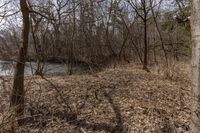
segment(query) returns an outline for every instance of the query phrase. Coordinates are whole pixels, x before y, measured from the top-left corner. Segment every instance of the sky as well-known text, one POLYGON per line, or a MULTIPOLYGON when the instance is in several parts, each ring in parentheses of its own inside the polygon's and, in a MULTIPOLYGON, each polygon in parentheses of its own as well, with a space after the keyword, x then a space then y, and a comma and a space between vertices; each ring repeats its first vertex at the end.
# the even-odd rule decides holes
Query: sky
MULTIPOLYGON (((10 1, 12 2, 7 5, 3 7, 1 7, 4 4, 2 3, 6 3, 11 0, 0 0, 0 12, 0 16, 4 14, 4 12, 9 12, 6 14, 11 14, 17 11, 19 11, 19 0, 12 0, 10 1)), ((12 17, 14 16, 6 18, 7 21, 4 20, 5 18, 2 20, 1 16, 0 19, 0 29, 2 29, 3 27, 3 29, 7 27, 7 24, 8 26, 10 22, 10 24, 16 23, 20 24, 21 20, 20 16, 20 13, 18 13, 19 15, 16 17, 12 17), (9 23, 8 22, 9 20, 9 23)), ((163 0, 163 3, 161 9, 166 10, 173 10, 174 6, 172 3, 174 0, 163 0)))

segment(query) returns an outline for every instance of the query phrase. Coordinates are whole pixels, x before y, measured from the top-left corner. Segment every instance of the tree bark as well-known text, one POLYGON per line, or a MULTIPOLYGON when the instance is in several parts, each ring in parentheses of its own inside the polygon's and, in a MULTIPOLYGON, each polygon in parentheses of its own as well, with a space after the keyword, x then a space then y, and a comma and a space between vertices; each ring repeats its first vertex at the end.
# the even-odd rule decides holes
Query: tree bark
POLYGON ((27 52, 28 45, 29 29, 29 10, 28 5, 26 0, 20 0, 20 5, 23 18, 23 27, 22 31, 21 42, 19 50, 19 53, 15 69, 14 79, 12 93, 11 92, 10 106, 12 107, 16 107, 16 115, 19 116, 23 115, 24 107, 24 73, 25 63, 27 52))
POLYGON ((143 68, 144 70, 148 70, 147 66, 148 64, 148 56, 147 58, 148 54, 148 50, 147 37, 147 23, 145 19, 144 21, 144 59, 143 68))
POLYGON ((147 33, 147 15, 148 13, 146 7, 146 1, 144 0, 142 2, 143 7, 144 19, 143 17, 144 29, 144 55, 143 68, 145 71, 150 72, 147 66, 148 66, 148 43, 147 38, 148 40, 147 33))
POLYGON ((193 133, 199 133, 200 131, 200 4, 199 0, 192 0, 192 17, 191 21, 192 35, 192 39, 193 43, 192 48, 192 94, 193 98, 192 113, 192 119, 191 128, 193 133))

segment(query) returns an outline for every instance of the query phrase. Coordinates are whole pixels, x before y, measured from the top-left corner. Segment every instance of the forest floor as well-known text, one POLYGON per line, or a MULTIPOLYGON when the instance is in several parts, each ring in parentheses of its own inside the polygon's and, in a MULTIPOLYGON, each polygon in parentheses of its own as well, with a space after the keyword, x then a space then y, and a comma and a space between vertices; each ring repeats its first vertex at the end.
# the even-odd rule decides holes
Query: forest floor
MULTIPOLYGON (((191 96, 190 92, 191 88, 190 73, 190 66, 183 63, 173 67, 167 75, 166 75, 164 66, 159 68, 151 67, 151 73, 143 71, 139 66, 131 64, 121 66, 114 68, 108 68, 101 72, 93 74, 65 76, 57 76, 41 78, 36 76, 30 77, 26 77, 26 101, 25 116, 21 119, 25 121, 21 126, 15 125, 16 132, 27 132, 34 133, 38 132, 51 133, 181 133, 190 132, 190 118, 191 96)), ((8 77, 0 79, 3 89, 0 89, 0 132, 6 132, 7 129, 11 122, 9 115, 9 96, 12 79, 11 77, 8 77)))

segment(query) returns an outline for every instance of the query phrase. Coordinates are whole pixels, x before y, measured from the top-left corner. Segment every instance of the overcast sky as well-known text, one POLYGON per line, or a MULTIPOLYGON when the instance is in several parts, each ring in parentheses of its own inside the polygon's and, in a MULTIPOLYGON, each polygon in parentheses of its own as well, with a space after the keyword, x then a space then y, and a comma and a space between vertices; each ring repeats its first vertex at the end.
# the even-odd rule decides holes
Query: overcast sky
MULTIPOLYGON (((4 14, 6 12, 8 13, 6 14, 11 14, 19 10, 19 0, 11 0, 11 1, 10 3, 3 7, 1 7, 4 3, 8 3, 10 0, 4 0, 0 0, 0 8, 1 6, 0 11, 0 16, 4 14)), ((1 17, 0 18, 0 29, 8 27, 5 25, 11 25, 7 23, 9 22, 8 21, 13 24, 16 23, 18 23, 19 26, 20 20, 20 16, 21 16, 19 12, 17 17, 15 16, 10 17, 5 19, 4 17, 3 21, 1 17), (6 22, 7 24, 4 23, 6 22)), ((163 0, 163 3, 161 9, 164 10, 172 10, 174 8, 173 1, 174 0, 163 0)))

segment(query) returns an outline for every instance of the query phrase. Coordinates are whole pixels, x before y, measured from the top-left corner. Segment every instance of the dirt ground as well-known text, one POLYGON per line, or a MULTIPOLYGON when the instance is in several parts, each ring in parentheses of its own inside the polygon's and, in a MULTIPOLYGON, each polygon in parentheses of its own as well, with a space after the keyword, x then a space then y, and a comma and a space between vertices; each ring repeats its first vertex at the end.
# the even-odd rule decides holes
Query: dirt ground
MULTIPOLYGON (((16 124, 14 128, 16 132, 45 133, 190 133, 190 101, 190 93, 191 88, 190 79, 190 66, 183 64, 173 67, 170 71, 166 72, 164 65, 159 68, 152 67, 150 73, 144 71, 138 66, 131 64, 122 66, 114 68, 108 68, 100 72, 92 74, 66 76, 40 77, 35 76, 31 77, 26 77, 26 103, 25 114, 22 120, 26 121, 20 126, 16 124)), ((0 96, 0 132, 6 132, 8 125, 11 123, 9 117, 9 97, 12 80, 11 77, 0 78, 1 83, 0 96)))

